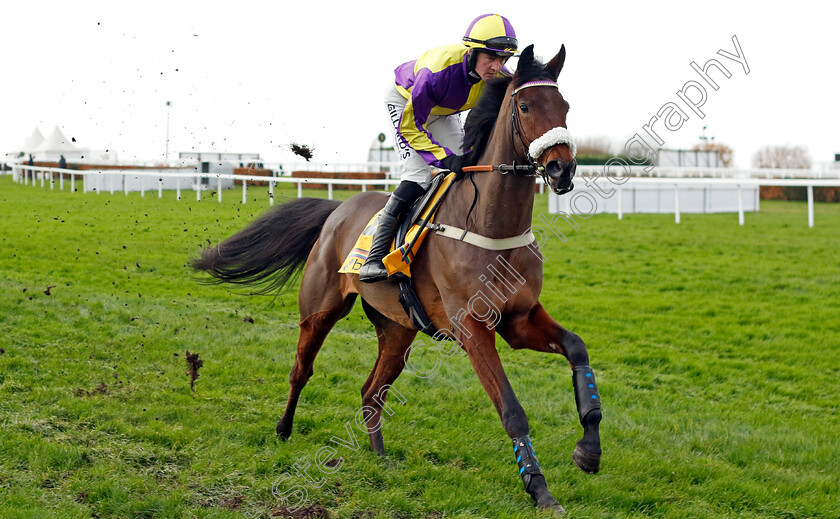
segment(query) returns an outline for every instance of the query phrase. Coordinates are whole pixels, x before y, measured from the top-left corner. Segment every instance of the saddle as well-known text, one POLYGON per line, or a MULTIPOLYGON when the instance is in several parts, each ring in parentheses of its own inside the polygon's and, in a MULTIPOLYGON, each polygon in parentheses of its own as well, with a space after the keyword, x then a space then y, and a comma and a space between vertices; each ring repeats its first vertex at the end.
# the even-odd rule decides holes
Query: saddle
MULTIPOLYGON (((383 260, 390 276, 397 280, 400 290, 399 300, 414 324, 423 332, 433 337, 439 332, 431 323, 413 289, 410 266, 430 229, 428 225, 433 222, 436 212, 454 180, 455 173, 435 175, 426 193, 417 200, 401 218, 398 226, 395 239, 390 252, 383 260)), ((368 223, 339 270, 340 273, 358 274, 359 270, 368 256, 378 221, 378 211, 368 223)))

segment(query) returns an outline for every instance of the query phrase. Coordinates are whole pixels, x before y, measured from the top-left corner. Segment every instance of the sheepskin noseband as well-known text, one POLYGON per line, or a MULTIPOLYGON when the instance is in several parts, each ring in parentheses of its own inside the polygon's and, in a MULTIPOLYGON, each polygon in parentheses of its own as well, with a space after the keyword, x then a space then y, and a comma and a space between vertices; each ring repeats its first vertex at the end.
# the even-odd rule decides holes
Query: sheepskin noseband
POLYGON ((558 126, 550 130, 532 142, 529 147, 529 155, 535 159, 541 156, 545 150, 555 145, 567 143, 573 157, 576 155, 576 146, 570 132, 565 128, 558 126))

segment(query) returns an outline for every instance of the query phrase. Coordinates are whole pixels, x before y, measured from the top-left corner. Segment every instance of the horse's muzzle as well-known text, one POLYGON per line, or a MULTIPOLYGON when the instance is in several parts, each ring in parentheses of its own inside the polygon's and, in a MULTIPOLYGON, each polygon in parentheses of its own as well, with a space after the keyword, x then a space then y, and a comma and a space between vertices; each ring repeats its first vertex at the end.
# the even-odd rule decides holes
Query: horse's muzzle
POLYGON ((548 162, 545 167, 545 171, 548 177, 551 189, 556 193, 561 195, 570 192, 574 187, 572 180, 574 178, 576 170, 576 161, 573 159, 567 162, 557 159, 548 162))

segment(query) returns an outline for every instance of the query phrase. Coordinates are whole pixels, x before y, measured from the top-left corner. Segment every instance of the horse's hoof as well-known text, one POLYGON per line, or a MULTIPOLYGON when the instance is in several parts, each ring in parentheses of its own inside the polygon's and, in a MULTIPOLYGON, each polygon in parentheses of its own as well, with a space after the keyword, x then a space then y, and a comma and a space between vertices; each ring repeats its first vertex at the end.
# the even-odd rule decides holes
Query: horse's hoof
POLYGON ((553 511, 556 515, 564 515, 566 511, 565 510, 560 503, 555 500, 551 497, 551 502, 542 504, 538 504, 538 508, 541 510, 553 511))
POLYGON ((277 424, 276 429, 276 433, 279 438, 284 441, 288 439, 291 434, 291 430, 286 430, 282 419, 277 424))
POLYGON ((583 472, 591 474, 597 473, 600 469, 600 461, 601 455, 589 453, 578 445, 577 445, 573 453, 573 461, 583 472))

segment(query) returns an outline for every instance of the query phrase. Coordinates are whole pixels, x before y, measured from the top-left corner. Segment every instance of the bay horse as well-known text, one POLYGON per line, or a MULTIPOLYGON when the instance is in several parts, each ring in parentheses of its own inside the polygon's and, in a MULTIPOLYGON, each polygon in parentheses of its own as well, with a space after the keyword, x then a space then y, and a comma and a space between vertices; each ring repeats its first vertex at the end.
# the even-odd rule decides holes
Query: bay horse
MULTIPOLYGON (((371 284, 360 283, 358 275, 337 272, 368 222, 385 205, 387 194, 369 192, 356 195, 342 203, 317 199, 299 199, 270 210, 246 228, 212 248, 206 249, 191 265, 214 276, 210 282, 248 284, 267 294, 283 287, 299 269, 305 265, 299 291, 300 331, 286 409, 275 430, 282 439, 289 438, 300 393, 313 373, 313 362, 331 328, 351 310, 358 295, 378 337, 378 357, 361 391, 366 426, 372 451, 385 454, 380 422, 388 390, 410 360, 411 347, 418 330, 398 302, 398 285, 387 281, 371 284)), ((574 449, 572 460, 583 472, 596 473, 600 466, 600 401, 586 346, 579 336, 556 323, 539 301, 545 259, 534 253, 534 245, 494 251, 431 233, 411 265, 414 288, 430 320, 444 338, 455 340, 467 355, 511 439, 524 487, 540 508, 564 511, 549 491, 530 440, 528 419, 508 380, 495 347, 496 331, 513 348, 563 354, 571 365, 573 387, 583 435, 574 449), (499 265, 515 273, 513 282, 499 265), (477 269, 486 265, 489 269, 480 277, 477 269)), ((472 173, 469 181, 455 182, 439 209, 436 221, 442 225, 461 226, 492 240, 523 236, 531 231, 536 174, 541 173, 551 188, 559 193, 571 190, 576 164, 573 157, 573 143, 565 125, 569 106, 555 84, 565 61, 565 46, 546 65, 535 59, 531 45, 522 51, 514 76, 488 81, 480 100, 465 122, 465 149, 472 147, 481 164, 521 164, 511 174, 472 173)))

